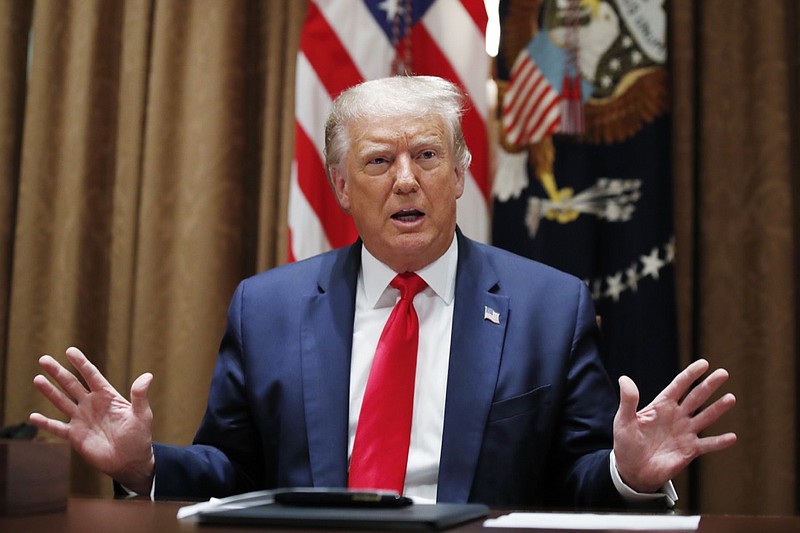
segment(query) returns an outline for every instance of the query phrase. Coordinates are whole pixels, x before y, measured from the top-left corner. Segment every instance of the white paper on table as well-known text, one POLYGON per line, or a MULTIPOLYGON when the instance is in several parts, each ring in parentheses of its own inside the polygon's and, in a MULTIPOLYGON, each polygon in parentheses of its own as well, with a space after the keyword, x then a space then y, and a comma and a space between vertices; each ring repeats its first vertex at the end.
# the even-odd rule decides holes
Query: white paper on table
POLYGON ((207 511, 217 511, 246 508, 274 503, 274 498, 275 490, 262 490, 239 494, 223 498, 211 498, 210 500, 185 506, 179 508, 177 514, 177 519, 182 519, 189 518, 207 511))
POLYGON ((484 522, 484 527, 547 529, 613 530, 679 530, 692 531, 698 529, 700 519, 700 515, 664 515, 642 514, 611 514, 589 513, 545 513, 513 512, 484 522))

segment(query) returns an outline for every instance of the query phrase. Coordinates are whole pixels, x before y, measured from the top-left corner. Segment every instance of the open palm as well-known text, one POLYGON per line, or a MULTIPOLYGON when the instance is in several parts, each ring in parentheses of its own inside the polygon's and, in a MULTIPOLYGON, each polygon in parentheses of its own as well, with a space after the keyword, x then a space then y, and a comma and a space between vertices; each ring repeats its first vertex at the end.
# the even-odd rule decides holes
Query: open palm
POLYGON ((50 356, 43 356, 39 362, 45 372, 59 387, 42 375, 37 375, 34 379, 35 386, 52 404, 68 418, 67 422, 46 417, 38 412, 30 415, 30 421, 42 429, 67 440, 87 462, 136 492, 149 492, 153 469, 152 439, 151 434, 152 412, 146 397, 153 376, 148 373, 139 376, 131 386, 131 402, 124 398, 77 348, 68 348, 67 358, 85 381, 86 387, 70 372, 50 356))
POLYGON ((639 393, 633 381, 624 376, 620 378, 620 405, 614 421, 614 449, 619 473, 624 482, 639 492, 654 492, 685 468, 692 460, 706 453, 727 448, 737 441, 734 433, 711 436, 700 436, 701 432, 710 426, 735 405, 735 397, 729 392, 705 408, 701 408, 728 378, 728 372, 719 368, 693 387, 694 383, 709 369, 709 363, 703 359, 691 364, 674 379, 649 405, 637 412, 639 393))

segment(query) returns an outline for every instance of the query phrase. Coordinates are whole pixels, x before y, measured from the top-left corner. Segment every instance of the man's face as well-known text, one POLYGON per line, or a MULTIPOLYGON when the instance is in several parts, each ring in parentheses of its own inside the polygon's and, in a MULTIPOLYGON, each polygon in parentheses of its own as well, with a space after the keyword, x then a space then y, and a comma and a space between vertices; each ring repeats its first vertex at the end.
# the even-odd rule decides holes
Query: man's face
POLYGON ((369 252, 397 272, 418 270, 434 261, 448 249, 454 235, 456 220, 456 201, 463 193, 465 175, 454 166, 453 157, 442 120, 437 116, 418 118, 400 118, 388 120, 363 119, 350 124, 348 129, 350 144, 344 163, 345 175, 333 172, 332 180, 340 205, 353 216, 356 228, 369 252))

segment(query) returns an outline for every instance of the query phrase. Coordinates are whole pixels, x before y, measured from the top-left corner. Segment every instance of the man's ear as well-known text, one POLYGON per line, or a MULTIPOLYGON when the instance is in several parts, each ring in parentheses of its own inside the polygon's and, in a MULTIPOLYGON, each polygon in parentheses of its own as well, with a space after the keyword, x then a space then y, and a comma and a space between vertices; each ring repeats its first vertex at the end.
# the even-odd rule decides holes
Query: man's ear
POLYGON ((346 179, 343 173, 337 169, 329 166, 329 171, 330 183, 340 208, 346 213, 350 214, 350 204, 349 195, 346 184, 346 179))
POLYGON ((465 172, 459 168, 455 168, 456 182, 456 199, 460 198, 463 194, 465 186, 465 172))

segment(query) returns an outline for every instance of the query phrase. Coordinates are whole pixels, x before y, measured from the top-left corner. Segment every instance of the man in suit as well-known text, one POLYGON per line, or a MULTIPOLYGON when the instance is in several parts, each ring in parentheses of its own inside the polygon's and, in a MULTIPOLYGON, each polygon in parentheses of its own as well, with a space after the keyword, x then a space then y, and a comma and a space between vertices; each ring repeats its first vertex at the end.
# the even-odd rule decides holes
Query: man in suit
POLYGON ((461 132, 462 93, 448 81, 429 77, 397 77, 367 82, 346 91, 336 101, 326 127, 326 160, 332 187, 342 208, 353 216, 360 239, 352 245, 243 280, 233 298, 211 385, 207 411, 191 447, 152 443, 147 392, 153 376, 145 373, 134 381, 128 403, 78 350, 70 347, 66 355, 88 386, 49 356, 39 362, 60 389, 44 376, 34 378, 35 385, 70 421, 63 422, 32 413, 32 423, 68 440, 87 461, 135 493, 174 498, 205 498, 273 487, 303 486, 346 487, 353 476, 351 459, 375 351, 398 294, 391 281, 399 273, 414 272, 426 286, 412 301, 420 325, 413 400, 402 491, 421 500, 511 505, 608 508, 639 500, 675 501, 670 479, 699 455, 733 445, 736 435, 697 436, 733 406, 736 400, 728 393, 701 410, 728 376, 721 368, 700 381, 709 364, 699 360, 682 371, 657 399, 637 414, 638 393, 631 379, 621 377, 619 406, 599 358, 594 310, 586 285, 577 279, 540 264, 467 239, 456 227, 456 200, 461 196, 470 156, 461 132))

